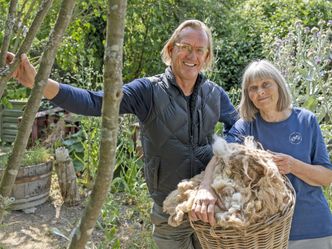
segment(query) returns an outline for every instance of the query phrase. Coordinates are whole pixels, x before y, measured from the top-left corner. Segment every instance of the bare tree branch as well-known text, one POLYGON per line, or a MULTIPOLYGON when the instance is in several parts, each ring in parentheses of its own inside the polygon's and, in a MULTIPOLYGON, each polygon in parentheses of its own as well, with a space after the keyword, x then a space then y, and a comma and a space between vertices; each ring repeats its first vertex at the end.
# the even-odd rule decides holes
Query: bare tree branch
POLYGON ((21 22, 21 18, 24 11, 26 5, 29 0, 25 0, 23 3, 21 8, 17 15, 16 22, 14 28, 15 33, 16 37, 15 41, 14 46, 10 47, 11 51, 12 52, 16 53, 17 51, 17 49, 21 40, 20 37, 22 33, 25 26, 24 24, 29 18, 33 10, 33 9, 36 5, 37 0, 33 0, 30 4, 29 8, 26 13, 26 14, 21 22))
POLYGON ((10 42, 13 29, 15 22, 16 8, 17 4, 17 0, 11 0, 10 4, 7 18, 5 31, 2 45, 0 53, 0 70, 6 66, 6 54, 8 50, 10 42))
POLYGON ((6 86, 6 84, 11 77, 11 75, 15 70, 17 66, 19 63, 19 59, 21 55, 21 54, 26 53, 28 52, 35 37, 48 11, 52 4, 53 0, 43 0, 34 20, 21 46, 20 47, 18 52, 15 57, 14 61, 6 71, 2 71, 0 75, 0 100, 2 97, 3 93, 6 86))

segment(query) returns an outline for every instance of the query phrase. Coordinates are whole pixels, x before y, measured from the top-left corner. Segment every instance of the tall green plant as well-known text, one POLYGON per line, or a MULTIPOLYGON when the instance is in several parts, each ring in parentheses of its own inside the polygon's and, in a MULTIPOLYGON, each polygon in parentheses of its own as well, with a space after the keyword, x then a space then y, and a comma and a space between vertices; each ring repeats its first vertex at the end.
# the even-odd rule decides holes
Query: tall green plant
POLYGON ((292 29, 288 34, 286 38, 276 40, 269 56, 280 69, 285 77, 289 85, 296 105, 304 107, 312 111, 317 115, 319 122, 324 121, 326 124, 331 122, 331 112, 332 104, 330 100, 332 93, 332 57, 331 59, 332 49, 331 45, 332 39, 332 21, 320 21, 317 26, 311 29, 306 27, 298 20, 292 29))
POLYGON ((141 159, 136 150, 136 141, 138 134, 137 135, 138 130, 135 125, 137 121, 136 117, 132 115, 123 115, 120 117, 119 130, 117 145, 117 151, 116 160, 115 173, 114 177, 119 177, 125 171, 130 168, 132 164, 137 164, 142 166, 142 159, 136 163, 135 161, 141 159))
POLYGON ((82 144, 84 150, 83 157, 83 164, 84 162, 82 180, 84 184, 90 184, 95 177, 97 169, 99 152, 100 138, 101 122, 99 118, 93 118, 83 118, 81 121, 81 128, 85 135, 85 140, 82 144))

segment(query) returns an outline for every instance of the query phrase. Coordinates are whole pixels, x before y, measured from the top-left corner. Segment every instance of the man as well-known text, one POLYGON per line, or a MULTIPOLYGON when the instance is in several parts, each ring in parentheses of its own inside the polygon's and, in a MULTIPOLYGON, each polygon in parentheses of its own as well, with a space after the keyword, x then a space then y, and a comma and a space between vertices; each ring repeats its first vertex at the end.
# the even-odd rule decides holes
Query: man
MULTIPOLYGON (((237 119, 237 113, 224 90, 204 77, 201 71, 210 67, 213 60, 213 52, 211 32, 205 24, 197 20, 187 20, 180 24, 167 42, 162 51, 162 58, 167 67, 164 73, 153 77, 137 79, 123 86, 123 97, 120 107, 120 113, 131 113, 136 115, 140 122, 145 163, 144 174, 151 196, 154 202, 151 217, 153 225, 153 238, 160 249, 196 249, 201 247, 188 221, 175 229, 167 224, 168 215, 162 211, 163 201, 170 192, 175 189, 181 180, 190 178, 204 170, 213 155, 211 145, 214 128, 218 121, 224 123, 225 132, 227 132, 237 119)), ((87 115, 101 115, 103 92, 94 92, 65 85, 50 79, 43 94, 54 103, 72 112, 87 115)), ((21 65, 14 75, 23 85, 32 88, 36 72, 24 54, 21 65)))

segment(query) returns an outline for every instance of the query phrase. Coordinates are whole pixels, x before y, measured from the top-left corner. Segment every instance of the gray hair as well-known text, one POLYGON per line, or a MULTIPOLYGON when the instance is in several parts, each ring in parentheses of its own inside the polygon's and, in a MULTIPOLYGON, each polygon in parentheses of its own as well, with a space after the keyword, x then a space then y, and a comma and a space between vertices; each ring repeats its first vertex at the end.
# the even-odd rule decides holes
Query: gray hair
POLYGON ((277 110, 282 111, 292 106, 292 98, 286 83, 286 81, 279 70, 270 62, 266 60, 259 60, 252 62, 247 66, 243 75, 242 82, 242 93, 241 100, 239 106, 239 111, 241 118, 247 121, 251 121, 256 118, 254 117, 259 111, 252 102, 249 97, 248 87, 253 81, 265 79, 271 79, 275 81, 278 87, 279 98, 277 104, 277 110))
POLYGON ((173 33, 172 35, 166 43, 161 52, 162 60, 168 67, 171 63, 171 56, 169 52, 169 48, 174 45, 174 43, 178 41, 180 33, 182 30, 188 27, 192 28, 192 29, 205 31, 206 35, 207 35, 209 44, 208 45, 208 53, 206 61, 203 67, 204 70, 207 70, 211 68, 213 63, 214 58, 213 53, 213 46, 212 35, 210 29, 202 22, 198 20, 186 20, 179 25, 173 33))

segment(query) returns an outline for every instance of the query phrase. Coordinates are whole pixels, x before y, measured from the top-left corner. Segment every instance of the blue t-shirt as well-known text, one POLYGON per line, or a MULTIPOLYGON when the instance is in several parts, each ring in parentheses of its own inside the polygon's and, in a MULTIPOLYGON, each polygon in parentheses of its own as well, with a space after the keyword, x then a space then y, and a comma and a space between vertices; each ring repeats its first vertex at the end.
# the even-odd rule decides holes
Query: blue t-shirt
MULTIPOLYGON (((228 134, 226 140, 229 142, 235 142, 242 143, 245 136, 253 136, 257 141, 261 143, 264 149, 286 154, 311 165, 320 165, 332 169, 327 150, 318 122, 314 114, 307 110, 300 108, 293 108, 292 112, 289 118, 283 121, 270 123, 263 120, 259 113, 253 121, 247 122, 242 119, 237 121, 228 134)), ((287 174, 296 192, 296 202, 290 235, 290 240, 298 240, 324 237, 332 235, 332 215, 321 187, 309 185, 292 174, 287 174)))

